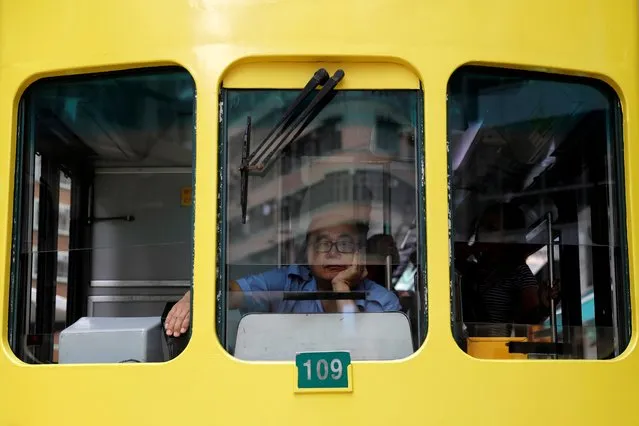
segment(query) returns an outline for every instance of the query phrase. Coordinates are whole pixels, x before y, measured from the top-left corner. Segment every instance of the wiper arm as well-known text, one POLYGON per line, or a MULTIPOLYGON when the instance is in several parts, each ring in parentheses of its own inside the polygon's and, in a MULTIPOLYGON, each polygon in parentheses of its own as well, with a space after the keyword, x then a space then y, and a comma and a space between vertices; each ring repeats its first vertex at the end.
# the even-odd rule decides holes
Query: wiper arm
POLYGON ((257 147, 255 151, 249 155, 248 159, 249 161, 248 165, 249 169, 252 169, 251 164, 255 162, 251 159, 260 158, 267 152, 272 141, 281 136, 283 130, 287 128, 295 117, 294 112, 299 106, 312 92, 319 85, 324 85, 329 78, 328 72, 323 67, 317 71, 305 86, 294 101, 289 107, 275 127, 272 128, 261 144, 257 147))
POLYGON ((322 68, 317 71, 279 121, 253 153, 250 153, 251 116, 247 117, 247 126, 245 132, 240 170, 241 174, 241 195, 242 223, 246 224, 246 216, 248 189, 248 172, 253 171, 263 172, 267 167, 269 162, 275 153, 283 149, 291 143, 317 115, 335 96, 334 88, 344 76, 344 72, 340 68, 329 80, 327 71, 322 68), (294 112, 299 106, 319 84, 324 85, 318 94, 301 113, 296 116, 294 112))
POLYGON ((328 103, 332 100, 335 95, 334 88, 344 76, 343 70, 337 70, 335 74, 331 77, 309 104, 282 133, 278 143, 276 144, 277 138, 269 143, 264 142, 260 148, 264 147, 262 150, 258 149, 248 157, 248 166, 249 170, 263 171, 267 167, 269 162, 275 153, 280 151, 290 144, 306 127, 328 103))
POLYGON ((247 161, 250 151, 251 123, 251 116, 247 116, 247 123, 243 140, 241 172, 240 182, 241 200, 242 223, 245 224, 246 218, 248 188, 248 174, 247 161))

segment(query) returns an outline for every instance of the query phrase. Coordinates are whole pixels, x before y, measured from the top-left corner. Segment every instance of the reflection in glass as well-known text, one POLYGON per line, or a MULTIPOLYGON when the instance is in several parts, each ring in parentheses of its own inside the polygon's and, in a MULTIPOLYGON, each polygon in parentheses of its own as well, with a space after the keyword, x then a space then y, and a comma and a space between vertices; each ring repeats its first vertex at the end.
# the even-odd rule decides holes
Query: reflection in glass
MULTIPOLYGON (((295 327, 302 323, 291 314, 311 314, 306 334, 332 327, 328 315, 356 314, 352 327, 366 340, 366 314, 377 313, 373 320, 386 325, 371 334, 378 341, 383 334, 405 336, 411 351, 421 344, 425 334, 424 289, 416 274, 400 283, 402 273, 411 263, 417 266, 417 239, 423 224, 417 220, 421 178, 418 173, 416 140, 418 91, 409 90, 383 91, 339 91, 295 140, 278 154, 275 163, 263 173, 249 175, 246 223, 242 223, 240 169, 247 114, 251 116, 251 151, 258 146, 298 95, 298 90, 230 90, 222 92, 225 99, 225 145, 220 149, 224 167, 221 190, 225 194, 222 257, 225 266, 219 282, 229 283, 229 289, 218 287, 225 306, 218 314, 221 319, 218 333, 228 351, 246 359, 288 359, 289 349, 279 345, 280 355, 257 356, 244 347, 234 348, 235 342, 251 342, 254 347, 261 345, 243 334, 251 332, 237 324, 268 324, 272 327, 295 327), (396 323, 392 313, 403 315, 406 334, 387 328, 396 323), (362 277, 360 271, 369 265, 373 274, 362 277), (260 321, 253 321, 249 316, 262 314, 260 321), (383 244, 372 244, 382 236, 383 244), (412 239, 407 236, 413 229, 412 239)), ((361 355, 367 359, 402 358, 408 353, 385 354, 373 352, 374 343, 370 342, 370 350, 361 355)), ((309 337, 312 345, 320 345, 330 336, 319 331, 309 337)), ((279 334, 264 326, 263 334, 274 340, 279 334)), ((306 343, 291 337, 292 345, 300 347, 306 343)), ((334 330, 333 338, 338 339, 343 330, 334 330)))
POLYGON ((455 274, 453 281, 453 328, 457 342, 471 354, 489 358, 545 357, 606 359, 620 355, 629 340, 629 301, 624 272, 626 267, 622 208, 623 187, 620 131, 616 127, 618 99, 608 87, 595 81, 485 68, 464 67, 456 72, 449 81, 450 199, 452 212, 455 274))
POLYGON ((28 88, 21 100, 14 219, 14 251, 17 255, 12 267, 9 337, 12 350, 23 361, 33 364, 140 361, 160 361, 167 358, 162 356, 160 318, 166 304, 175 302, 190 285, 192 273, 192 210, 190 205, 180 203, 180 193, 192 187, 193 150, 194 84, 187 72, 172 68, 40 80, 28 88), (144 346, 141 326, 156 344, 132 356, 131 351, 144 346), (139 317, 152 318, 145 325, 139 317))

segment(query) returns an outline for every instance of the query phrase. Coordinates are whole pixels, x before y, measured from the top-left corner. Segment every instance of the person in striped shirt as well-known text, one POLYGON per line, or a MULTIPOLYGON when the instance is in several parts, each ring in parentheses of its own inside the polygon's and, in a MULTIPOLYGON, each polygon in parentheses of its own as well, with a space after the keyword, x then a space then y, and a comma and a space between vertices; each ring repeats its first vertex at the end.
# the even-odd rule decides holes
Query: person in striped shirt
POLYGON ((540 286, 520 251, 513 245, 520 241, 526 225, 523 211, 511 204, 503 203, 490 206, 483 213, 478 221, 474 241, 469 252, 474 258, 474 262, 462 257, 455 265, 462 275, 462 301, 464 321, 472 335, 508 337, 512 334, 513 324, 539 324, 549 315, 550 297, 558 298, 558 285, 550 295, 546 283, 540 286))

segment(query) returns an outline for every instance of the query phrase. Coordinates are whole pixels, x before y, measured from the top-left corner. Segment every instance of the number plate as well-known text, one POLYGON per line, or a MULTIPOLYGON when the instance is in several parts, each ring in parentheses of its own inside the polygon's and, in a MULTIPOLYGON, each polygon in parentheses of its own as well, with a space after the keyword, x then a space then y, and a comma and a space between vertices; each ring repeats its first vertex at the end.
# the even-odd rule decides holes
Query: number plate
POLYGON ((350 353, 345 351, 337 351, 333 352, 307 352, 296 354, 297 382, 296 391, 301 392, 336 391, 352 391, 352 370, 350 353))

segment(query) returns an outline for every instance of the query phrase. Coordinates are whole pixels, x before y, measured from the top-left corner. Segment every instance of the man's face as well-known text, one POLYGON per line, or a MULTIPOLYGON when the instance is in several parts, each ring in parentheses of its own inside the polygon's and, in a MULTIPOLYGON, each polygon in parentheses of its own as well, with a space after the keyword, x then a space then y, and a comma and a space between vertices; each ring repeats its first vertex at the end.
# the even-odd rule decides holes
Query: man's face
POLYGON ((508 232, 502 229, 500 217, 497 213, 491 213, 486 216, 478 228, 477 237, 476 249, 482 252, 484 260, 490 261, 494 261, 498 260, 505 249, 507 249, 507 242, 506 237, 508 232))
POLYGON ((354 254, 358 249, 358 241, 357 230, 354 225, 343 224, 324 228, 313 232, 308 238, 307 257, 310 268, 314 276, 319 279, 330 281, 340 272, 351 266, 354 254))

